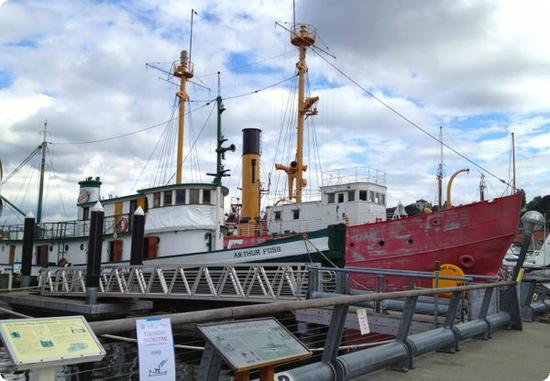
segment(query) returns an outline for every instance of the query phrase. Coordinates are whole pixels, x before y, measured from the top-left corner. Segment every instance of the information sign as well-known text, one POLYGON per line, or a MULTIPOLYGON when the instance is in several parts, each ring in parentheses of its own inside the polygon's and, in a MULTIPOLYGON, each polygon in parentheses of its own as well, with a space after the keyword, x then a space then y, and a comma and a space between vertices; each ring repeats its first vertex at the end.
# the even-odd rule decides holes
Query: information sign
POLYGON ((169 318, 148 318, 150 319, 137 320, 136 325, 138 345, 140 380, 175 381, 175 363, 173 337, 172 335, 171 322, 169 318))
POLYGON ((43 318, 0 320, 0 337, 7 348, 11 358, 18 370, 51 367, 62 365, 99 361, 104 357, 105 351, 92 331, 83 316, 71 316, 67 317, 43 318))
POLYGON ((361 308, 356 310, 356 312, 360 329, 361 335, 364 335, 370 333, 370 328, 367 315, 367 312, 365 308, 361 308))
POLYGON ((241 371, 260 368, 304 358, 310 356, 311 352, 281 324, 273 318, 264 318, 264 319, 217 323, 198 326, 199 331, 217 350, 233 370, 241 371))

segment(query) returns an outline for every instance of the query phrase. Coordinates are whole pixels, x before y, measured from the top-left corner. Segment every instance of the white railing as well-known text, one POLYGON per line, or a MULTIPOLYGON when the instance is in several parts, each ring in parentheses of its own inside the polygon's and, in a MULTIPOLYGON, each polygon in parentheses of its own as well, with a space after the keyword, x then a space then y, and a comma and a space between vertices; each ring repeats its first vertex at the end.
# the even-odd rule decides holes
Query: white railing
MULTIPOLYGON (((222 300, 269 302, 277 300, 290 300, 305 299, 308 288, 308 263, 282 263, 277 264, 207 265, 167 267, 119 266, 101 268, 98 297, 132 297, 178 299, 222 300)), ((43 269, 39 276, 39 290, 42 295, 84 296, 86 292, 86 269, 82 267, 66 267, 54 269, 43 269)))
POLYGON ((323 180, 323 186, 339 185, 356 182, 366 182, 373 183, 378 185, 385 186, 386 182, 386 176, 385 172, 369 167, 354 167, 350 168, 344 168, 323 172, 322 176, 323 180))

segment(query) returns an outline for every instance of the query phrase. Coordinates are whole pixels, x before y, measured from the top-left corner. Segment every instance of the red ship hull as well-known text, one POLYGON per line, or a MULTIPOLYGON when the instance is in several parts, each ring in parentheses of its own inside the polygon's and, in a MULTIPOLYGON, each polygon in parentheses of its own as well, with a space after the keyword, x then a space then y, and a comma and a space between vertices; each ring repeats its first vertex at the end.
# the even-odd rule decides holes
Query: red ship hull
POLYGON ((346 229, 346 267, 366 267, 424 271, 434 271, 436 262, 443 264, 453 264, 462 268, 465 273, 483 275, 496 275, 504 256, 518 230, 520 214, 521 195, 518 194, 456 207, 438 212, 371 224, 351 226, 346 229))
MULTIPOLYGON (((381 222, 346 227, 345 267, 365 267, 434 272, 436 263, 458 265, 466 274, 487 275, 495 275, 518 230, 521 201, 521 195, 517 193, 510 196, 455 207, 437 212, 381 222)), ((271 235, 256 237, 226 237, 225 245, 232 248, 253 246, 271 240, 271 235)), ((366 281, 360 277, 353 278, 357 280, 366 281)))

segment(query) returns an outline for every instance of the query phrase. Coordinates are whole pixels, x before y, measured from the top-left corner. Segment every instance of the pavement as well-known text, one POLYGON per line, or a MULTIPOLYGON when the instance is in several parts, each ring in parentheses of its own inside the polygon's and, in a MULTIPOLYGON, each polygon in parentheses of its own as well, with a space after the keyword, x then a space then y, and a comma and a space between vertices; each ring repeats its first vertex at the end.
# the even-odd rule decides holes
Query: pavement
POLYGON ((468 340, 460 343, 461 350, 455 354, 433 352, 417 358, 416 368, 405 373, 387 369, 353 379, 357 381, 375 380, 380 381, 404 381, 408 380, 429 381, 433 380, 456 381, 543 381, 550 380, 550 320, 536 322, 523 323, 523 331, 505 330, 498 330, 489 341, 479 340, 468 340))

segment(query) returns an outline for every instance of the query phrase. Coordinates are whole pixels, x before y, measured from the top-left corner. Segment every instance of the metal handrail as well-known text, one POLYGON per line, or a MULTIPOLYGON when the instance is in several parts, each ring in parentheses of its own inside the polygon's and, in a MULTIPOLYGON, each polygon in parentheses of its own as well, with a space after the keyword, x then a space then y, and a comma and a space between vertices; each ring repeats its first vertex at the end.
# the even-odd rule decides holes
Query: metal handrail
MULTIPOLYGON (((517 282, 511 281, 477 284, 453 287, 424 289, 354 295, 337 296, 329 298, 286 301, 279 301, 274 303, 212 309, 204 311, 197 311, 158 315, 154 317, 170 317, 172 325, 183 324, 196 324, 216 320, 225 320, 246 318, 309 308, 319 308, 343 305, 352 305, 365 302, 381 301, 387 299, 394 299, 423 296, 434 295, 446 292, 458 292, 514 286, 517 282)), ((135 322, 138 318, 131 317, 112 320, 105 322, 90 322, 90 326, 96 334, 112 333, 129 331, 135 328, 135 322)))

